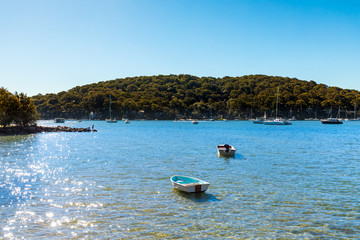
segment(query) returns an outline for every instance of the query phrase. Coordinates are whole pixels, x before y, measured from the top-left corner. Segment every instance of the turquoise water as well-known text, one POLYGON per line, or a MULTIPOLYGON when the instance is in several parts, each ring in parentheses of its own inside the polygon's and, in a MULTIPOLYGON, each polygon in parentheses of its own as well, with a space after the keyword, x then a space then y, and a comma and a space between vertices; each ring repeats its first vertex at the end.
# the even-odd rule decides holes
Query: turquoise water
MULTIPOLYGON (((324 238, 351 239, 360 238, 360 147, 360 122, 346 122, 342 125, 323 125, 319 122, 295 122, 290 126, 263 126, 244 121, 199 122, 198 126, 187 122, 157 121, 131 121, 131 125, 123 122, 112 124, 101 121, 67 122, 63 125, 78 127, 87 127, 94 124, 98 132, 90 133, 47 133, 24 136, 0 137, 0 239, 9 239, 126 239, 307 239, 324 238), (173 189, 169 179, 173 175, 183 175, 196 177, 211 183, 207 192, 198 194, 186 194, 173 189), (224 143, 234 145, 237 150, 235 158, 218 158, 215 145, 224 143)), ((38 125, 54 125, 48 121, 41 121, 38 125)))

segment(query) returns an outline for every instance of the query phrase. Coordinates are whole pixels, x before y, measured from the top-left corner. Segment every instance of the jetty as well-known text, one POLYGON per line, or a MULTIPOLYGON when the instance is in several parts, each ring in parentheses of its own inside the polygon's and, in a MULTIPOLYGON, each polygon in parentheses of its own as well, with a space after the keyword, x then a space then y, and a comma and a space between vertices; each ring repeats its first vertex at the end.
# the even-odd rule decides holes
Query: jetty
POLYGON ((19 135, 23 135, 39 133, 54 132, 96 132, 98 131, 94 129, 92 131, 89 126, 89 128, 73 128, 66 126, 47 127, 45 126, 35 126, 25 127, 15 126, 11 126, 9 127, 0 127, 0 136, 19 135))

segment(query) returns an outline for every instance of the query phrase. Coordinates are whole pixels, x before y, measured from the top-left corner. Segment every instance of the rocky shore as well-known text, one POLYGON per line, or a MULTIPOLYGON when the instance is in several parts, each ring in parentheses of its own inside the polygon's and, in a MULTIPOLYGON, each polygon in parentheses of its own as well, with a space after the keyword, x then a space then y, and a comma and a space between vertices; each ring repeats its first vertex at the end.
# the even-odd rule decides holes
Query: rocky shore
POLYGON ((0 136, 17 135, 22 135, 39 133, 50 132, 95 132, 98 130, 92 130, 89 128, 73 128, 65 126, 49 127, 42 126, 38 126, 24 127, 15 126, 13 127, 0 127, 0 136))

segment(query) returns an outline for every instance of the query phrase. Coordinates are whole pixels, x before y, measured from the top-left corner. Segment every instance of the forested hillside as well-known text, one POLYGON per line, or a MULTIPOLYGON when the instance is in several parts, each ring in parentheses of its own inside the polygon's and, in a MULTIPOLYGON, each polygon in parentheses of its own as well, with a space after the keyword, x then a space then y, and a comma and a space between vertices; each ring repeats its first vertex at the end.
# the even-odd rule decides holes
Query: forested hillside
POLYGON ((131 77, 75 87, 69 90, 55 94, 38 95, 31 97, 42 119, 51 119, 56 117, 73 118, 85 118, 104 119, 109 117, 109 98, 111 94, 112 104, 112 115, 116 118, 166 119, 185 118, 211 118, 245 119, 249 117, 262 116, 266 110, 268 116, 275 115, 276 93, 279 86, 279 115, 283 117, 290 117, 294 116, 300 119, 311 117, 327 117, 331 108, 336 112, 341 108, 343 117, 347 114, 352 114, 355 103, 360 103, 360 91, 342 89, 337 87, 329 87, 323 84, 318 84, 313 81, 305 81, 292 78, 277 77, 262 75, 250 75, 239 77, 225 77, 221 78, 205 77, 199 77, 188 75, 160 75, 154 76, 131 77))

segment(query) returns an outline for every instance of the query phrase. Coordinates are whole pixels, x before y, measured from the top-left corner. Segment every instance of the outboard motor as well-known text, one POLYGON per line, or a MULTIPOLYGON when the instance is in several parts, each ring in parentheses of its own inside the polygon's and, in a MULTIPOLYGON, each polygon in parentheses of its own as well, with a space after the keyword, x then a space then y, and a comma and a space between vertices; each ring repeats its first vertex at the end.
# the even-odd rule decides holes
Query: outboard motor
POLYGON ((224 145, 224 146, 226 150, 225 151, 225 152, 229 152, 229 150, 230 146, 227 144, 224 145))

